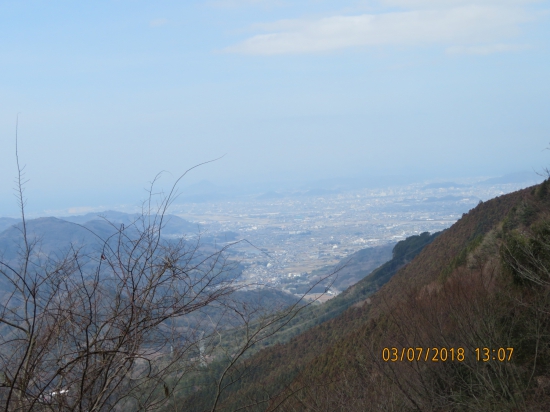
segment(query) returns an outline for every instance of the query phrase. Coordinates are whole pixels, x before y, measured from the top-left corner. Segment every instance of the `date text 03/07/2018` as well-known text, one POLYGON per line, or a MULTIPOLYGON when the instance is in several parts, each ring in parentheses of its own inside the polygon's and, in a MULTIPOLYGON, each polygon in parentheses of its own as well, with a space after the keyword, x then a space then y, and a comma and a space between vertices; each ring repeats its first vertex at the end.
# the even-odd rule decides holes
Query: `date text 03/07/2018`
POLYGON ((441 362, 454 361, 463 362, 469 354, 474 355, 476 361, 488 362, 492 360, 495 361, 506 362, 511 361, 514 349, 509 347, 491 348, 483 347, 475 348, 472 352, 468 351, 462 347, 453 348, 439 347, 429 347, 425 348, 421 347, 404 347, 400 348, 392 347, 385 347, 382 351, 382 360, 386 362, 401 362, 406 361, 411 362, 415 361, 434 362, 441 362))

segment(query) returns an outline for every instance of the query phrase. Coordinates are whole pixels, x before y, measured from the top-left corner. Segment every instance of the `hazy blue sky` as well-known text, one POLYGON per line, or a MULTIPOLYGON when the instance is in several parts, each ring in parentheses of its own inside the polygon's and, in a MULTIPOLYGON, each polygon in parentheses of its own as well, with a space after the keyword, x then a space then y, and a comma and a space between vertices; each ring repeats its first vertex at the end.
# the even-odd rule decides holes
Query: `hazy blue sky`
POLYGON ((284 0, 152 1, 120 0, 87 2, 0 1, 0 71, 1 201, 4 214, 14 202, 11 191, 15 174, 14 139, 16 113, 20 113, 20 157, 27 166, 29 209, 53 208, 52 198, 67 207, 92 205, 113 195, 113 204, 128 196, 128 203, 138 200, 141 188, 162 169, 176 174, 197 163, 226 154, 223 159, 193 172, 188 183, 206 179, 216 183, 394 174, 411 174, 434 178, 441 176, 497 175, 512 171, 539 169, 549 164, 550 152, 542 150, 550 143, 550 2, 513 0, 394 0, 364 1, 284 0))

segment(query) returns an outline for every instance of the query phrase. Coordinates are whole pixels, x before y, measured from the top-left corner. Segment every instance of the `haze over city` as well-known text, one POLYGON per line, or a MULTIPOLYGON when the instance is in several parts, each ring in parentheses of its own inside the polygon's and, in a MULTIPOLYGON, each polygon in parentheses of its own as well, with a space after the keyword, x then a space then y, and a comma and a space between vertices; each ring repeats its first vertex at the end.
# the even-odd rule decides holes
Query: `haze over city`
POLYGON ((135 2, 121 0, 89 3, 59 2, 48 4, 34 1, 6 2, 0 5, 1 66, 0 89, 1 174, 2 215, 17 216, 17 207, 12 191, 15 174, 15 120, 19 114, 19 156, 26 168, 28 211, 35 215, 137 204, 146 195, 143 190, 159 171, 168 171, 161 182, 166 188, 180 173, 201 162, 224 157, 190 172, 181 188, 212 185, 215 189, 243 193, 298 189, 326 179, 353 179, 370 182, 387 179, 405 183, 477 177, 492 177, 520 171, 539 172, 548 164, 549 121, 548 1, 433 1, 429 0, 321 1, 248 0, 135 2))

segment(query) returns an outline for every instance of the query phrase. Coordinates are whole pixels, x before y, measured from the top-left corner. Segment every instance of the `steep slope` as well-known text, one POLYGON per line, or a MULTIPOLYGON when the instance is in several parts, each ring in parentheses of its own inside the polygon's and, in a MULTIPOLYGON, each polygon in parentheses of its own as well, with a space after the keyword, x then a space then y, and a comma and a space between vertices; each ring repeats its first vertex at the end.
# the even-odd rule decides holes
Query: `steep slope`
MULTIPOLYGON (((540 185, 494 199, 479 205, 422 251, 420 255, 401 270, 371 299, 371 303, 344 315, 363 318, 363 322, 307 365, 299 376, 278 399, 270 403, 268 410, 272 410, 284 400, 280 410, 352 411, 375 410, 452 410, 477 411, 547 410, 550 398, 550 325, 548 314, 550 307, 550 219, 549 185, 547 181, 540 185)), ((333 328, 345 331, 343 322, 334 322, 333 328)))
MULTIPOLYGON (((364 301, 390 279, 393 274, 420 253, 424 247, 434 241, 439 234, 424 233, 399 242, 393 249, 393 258, 338 296, 323 304, 306 309, 290 322, 288 326, 266 343, 273 346, 262 351, 242 364, 240 370, 246 369, 246 373, 231 385, 225 393, 227 411, 242 406, 236 399, 254 403, 251 399, 257 399, 257 393, 263 395, 265 390, 273 394, 284 389, 306 364, 312 360, 340 338, 342 334, 351 332, 363 322, 362 318, 353 316, 355 311, 345 310, 364 301)), ((202 388, 183 401, 177 400, 179 405, 182 401, 188 411, 202 411, 209 408, 213 395, 213 380, 200 379, 192 383, 198 388, 202 388)), ((212 375, 214 377, 222 366, 214 363, 212 375)))
MULTIPOLYGON (((496 198, 478 205, 425 248, 374 295, 361 300, 332 320, 325 322, 284 344, 260 352, 241 367, 248 374, 234 377, 220 410, 345 411, 385 410, 402 411, 547 411, 550 403, 550 234, 550 183, 546 181, 540 185, 496 198)), ((187 399, 190 410, 204 410, 210 393, 204 388, 187 399)))
MULTIPOLYGON (((387 245, 363 249, 342 260, 337 265, 327 266, 311 273, 311 277, 317 280, 324 279, 327 284, 343 279, 344 284, 348 282, 350 278, 357 278, 362 279, 356 285, 348 288, 332 299, 322 304, 312 305, 302 310, 277 334, 273 338, 266 341, 264 346, 269 346, 275 343, 285 343, 295 336, 319 324, 337 316, 349 307, 371 294, 380 287, 379 275, 375 277, 369 276, 377 268, 382 265, 389 271, 401 262, 402 255, 392 260, 392 252, 393 246, 387 245)), ((424 236, 421 241, 428 241, 424 236)))

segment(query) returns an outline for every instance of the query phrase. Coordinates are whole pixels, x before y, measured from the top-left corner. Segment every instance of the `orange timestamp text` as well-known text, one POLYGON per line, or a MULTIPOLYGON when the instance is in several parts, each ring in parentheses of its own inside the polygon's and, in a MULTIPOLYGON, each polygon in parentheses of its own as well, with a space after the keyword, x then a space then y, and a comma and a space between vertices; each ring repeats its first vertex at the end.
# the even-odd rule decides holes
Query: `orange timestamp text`
MULTIPOLYGON (((404 347, 400 348, 392 347, 385 347, 382 351, 382 360, 386 362, 402 362, 406 361, 411 362, 415 361, 434 362, 440 362, 455 361, 462 362, 466 359, 467 351, 462 347, 452 348, 442 347, 404 347)), ((506 348, 491 349, 487 348, 476 348, 471 352, 476 355, 475 360, 485 362, 492 360, 503 362, 511 360, 514 348, 506 348)))

